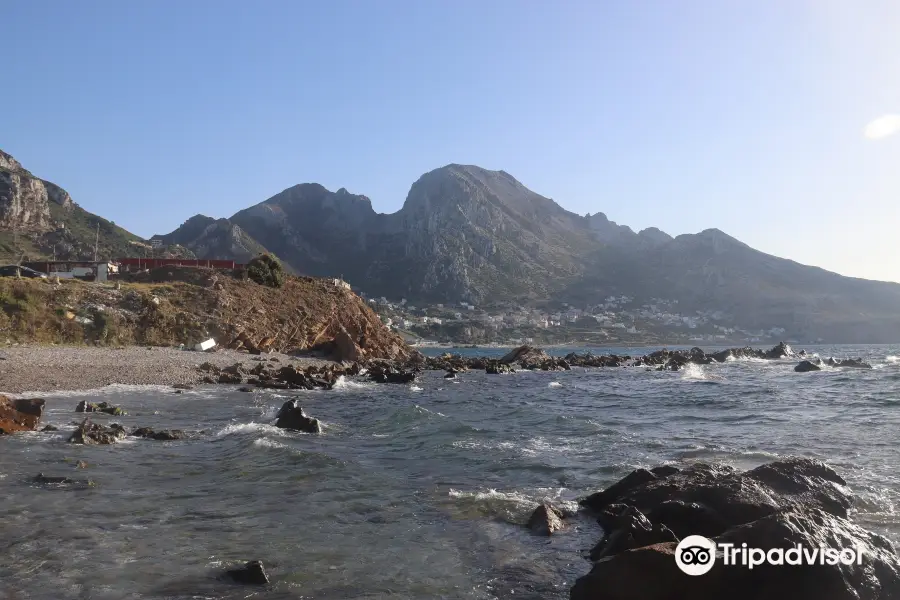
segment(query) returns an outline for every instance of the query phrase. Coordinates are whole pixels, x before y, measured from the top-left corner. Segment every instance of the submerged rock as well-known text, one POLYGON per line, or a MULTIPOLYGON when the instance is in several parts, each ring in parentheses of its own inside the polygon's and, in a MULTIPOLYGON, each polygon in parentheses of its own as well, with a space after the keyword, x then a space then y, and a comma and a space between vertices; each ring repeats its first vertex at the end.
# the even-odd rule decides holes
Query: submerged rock
POLYGON ((302 407, 298 406, 296 400, 292 400, 284 403, 277 416, 276 427, 295 430, 310 433, 321 433, 321 425, 318 419, 307 416, 303 411, 302 407))
POLYGON ((0 395, 0 435, 23 431, 35 431, 41 420, 45 404, 44 399, 13 399, 0 395))
POLYGON ((225 574, 237 583, 248 585, 264 585, 270 582, 261 561, 249 561, 242 568, 229 570, 225 574))
POLYGON ((527 526, 533 533, 540 535, 548 536, 564 528, 563 518, 563 514, 555 508, 548 502, 544 502, 534 510, 529 519, 527 526))

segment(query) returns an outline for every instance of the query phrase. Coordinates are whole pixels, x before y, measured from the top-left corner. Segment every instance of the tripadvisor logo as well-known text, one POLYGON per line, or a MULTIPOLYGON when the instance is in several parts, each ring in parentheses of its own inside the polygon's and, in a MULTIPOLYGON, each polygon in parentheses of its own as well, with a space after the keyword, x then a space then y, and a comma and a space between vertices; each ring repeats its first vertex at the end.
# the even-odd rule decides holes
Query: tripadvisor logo
POLYGON ((862 565, 863 549, 859 546, 840 550, 823 546, 812 548, 803 547, 802 543, 787 549, 777 548, 766 550, 748 547, 746 543, 737 546, 731 543, 717 543, 703 536, 692 535, 685 538, 676 547, 675 556, 676 564, 681 571, 692 576, 704 575, 710 571, 719 558, 725 566, 739 565, 750 569, 763 565, 788 566, 809 565, 862 565))

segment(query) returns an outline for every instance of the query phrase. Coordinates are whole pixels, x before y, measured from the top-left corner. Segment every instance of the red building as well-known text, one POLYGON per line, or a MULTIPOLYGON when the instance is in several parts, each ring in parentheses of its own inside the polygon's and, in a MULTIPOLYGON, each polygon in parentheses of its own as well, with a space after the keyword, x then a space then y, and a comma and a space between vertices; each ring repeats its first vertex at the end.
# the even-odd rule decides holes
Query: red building
POLYGON ((230 260, 213 260, 191 259, 165 258, 121 258, 114 261, 120 265, 120 272, 136 271, 155 268, 165 266, 174 266, 205 267, 217 269, 242 269, 247 265, 230 260))

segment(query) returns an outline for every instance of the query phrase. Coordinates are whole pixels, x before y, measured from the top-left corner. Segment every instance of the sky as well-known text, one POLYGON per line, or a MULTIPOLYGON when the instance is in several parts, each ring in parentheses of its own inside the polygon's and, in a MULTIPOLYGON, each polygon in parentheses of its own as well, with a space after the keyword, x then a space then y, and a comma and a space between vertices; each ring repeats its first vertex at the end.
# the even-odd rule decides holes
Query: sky
POLYGON ((0 29, 5 49, 0 146, 35 174, 63 186, 80 205, 144 237, 173 230, 195 213, 224 218, 298 183, 311 182, 368 196, 379 213, 399 210, 412 183, 424 173, 452 162, 509 172, 527 186, 579 214, 602 212, 635 230, 655 226, 675 235, 716 227, 762 251, 856 277, 900 281, 900 34, 900 4, 894 0, 647 0, 639 2, 587 0, 324 0, 185 0, 123 1, 4 0, 0 29))

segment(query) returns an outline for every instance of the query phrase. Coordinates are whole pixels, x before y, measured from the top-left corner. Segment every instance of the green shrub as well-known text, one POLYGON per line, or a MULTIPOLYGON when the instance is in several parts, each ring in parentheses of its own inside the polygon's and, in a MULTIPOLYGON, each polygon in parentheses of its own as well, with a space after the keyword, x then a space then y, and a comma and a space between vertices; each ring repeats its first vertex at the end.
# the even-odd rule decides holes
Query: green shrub
POLYGON ((273 255, 267 254, 263 254, 253 259, 248 263, 247 270, 247 276, 253 281, 261 285, 270 287, 279 288, 283 286, 285 277, 284 270, 280 262, 273 255))

